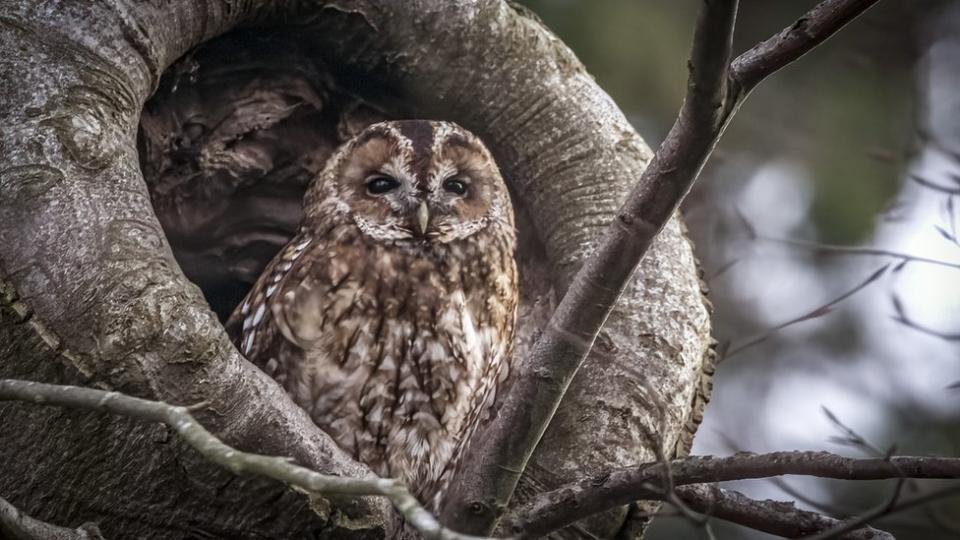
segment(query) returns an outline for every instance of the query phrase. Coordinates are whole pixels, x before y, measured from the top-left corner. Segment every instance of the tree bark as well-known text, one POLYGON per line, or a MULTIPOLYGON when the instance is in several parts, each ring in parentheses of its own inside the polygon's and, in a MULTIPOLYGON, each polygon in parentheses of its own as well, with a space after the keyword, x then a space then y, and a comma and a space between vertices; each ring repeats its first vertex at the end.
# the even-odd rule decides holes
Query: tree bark
MULTIPOLYGON (((241 449, 288 456, 321 472, 356 476, 370 473, 343 453, 274 384, 233 350, 193 278, 222 316, 297 224, 300 193, 332 148, 357 126, 379 117, 450 118, 475 132, 492 148, 511 190, 519 219, 522 304, 516 358, 524 358, 561 294, 651 157, 649 149, 569 50, 531 15, 501 1, 200 2, 59 5, 55 2, 9 0, 0 19, 0 74, 0 280, 4 289, 0 323, 0 376, 107 387, 178 404, 210 403, 197 417, 211 430, 241 449), (191 52, 198 45, 240 26, 247 28, 191 52), (139 154, 135 140, 142 107, 153 92, 142 121, 139 154), (189 50, 186 56, 161 80, 162 73, 189 50)), ((65 526, 97 521, 106 537, 208 537, 380 536, 393 534, 396 522, 385 500, 337 500, 310 508, 304 497, 272 482, 233 476, 210 465, 161 428, 91 413, 5 404, 0 412, 0 494, 29 515, 65 526)), ((708 313, 690 246, 675 218, 658 238, 606 325, 526 471, 514 502, 581 477, 655 459, 661 446, 667 458, 687 452, 709 390, 711 359, 708 313)), ((614 536, 624 525, 625 511, 563 530, 558 536, 614 536)))

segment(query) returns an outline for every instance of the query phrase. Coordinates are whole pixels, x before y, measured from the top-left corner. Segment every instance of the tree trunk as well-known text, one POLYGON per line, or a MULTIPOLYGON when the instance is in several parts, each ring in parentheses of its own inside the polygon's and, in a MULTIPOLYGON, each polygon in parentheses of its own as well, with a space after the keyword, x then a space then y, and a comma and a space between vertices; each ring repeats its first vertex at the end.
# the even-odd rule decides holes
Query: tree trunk
MULTIPOLYGON (((473 130, 492 148, 510 188, 519 219, 522 306, 516 356, 521 362, 568 283, 649 159, 651 152, 569 50, 530 14, 499 0, 378 2, 246 2, 82 3, 63 8, 58 2, 6 0, 0 13, 0 97, 0 287, 0 376, 100 386, 177 404, 210 403, 198 416, 209 429, 241 449, 288 456, 321 472, 356 476, 370 473, 343 453, 270 380, 234 351, 206 300, 223 317, 295 228, 303 189, 337 143, 373 119, 400 117, 447 118, 473 130)), ((306 498, 270 481, 237 477, 206 463, 163 427, 75 411, 3 403, 0 413, 0 495, 35 517, 66 525, 97 521, 107 538, 355 536, 392 536, 398 524, 384 499, 335 500, 309 508, 306 498)), ((669 456, 687 451, 707 396, 711 363, 709 319, 690 246, 676 218, 665 228, 612 315, 528 467, 515 500, 579 477, 655 459, 657 445, 669 456)), ((562 532, 609 537, 636 529, 624 510, 562 532)))

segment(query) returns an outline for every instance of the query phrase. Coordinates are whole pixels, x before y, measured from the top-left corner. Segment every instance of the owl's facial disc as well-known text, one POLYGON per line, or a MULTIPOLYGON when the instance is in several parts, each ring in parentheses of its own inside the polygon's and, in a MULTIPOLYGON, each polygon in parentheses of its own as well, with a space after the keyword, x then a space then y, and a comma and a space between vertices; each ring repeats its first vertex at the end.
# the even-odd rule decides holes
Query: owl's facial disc
POLYGON ((408 242, 426 244, 444 244, 469 237, 492 223, 512 225, 509 215, 509 201, 504 184, 489 153, 476 137, 454 124, 428 121, 404 121, 374 124, 349 143, 346 156, 335 178, 339 200, 346 202, 341 207, 368 238, 380 242, 408 242))

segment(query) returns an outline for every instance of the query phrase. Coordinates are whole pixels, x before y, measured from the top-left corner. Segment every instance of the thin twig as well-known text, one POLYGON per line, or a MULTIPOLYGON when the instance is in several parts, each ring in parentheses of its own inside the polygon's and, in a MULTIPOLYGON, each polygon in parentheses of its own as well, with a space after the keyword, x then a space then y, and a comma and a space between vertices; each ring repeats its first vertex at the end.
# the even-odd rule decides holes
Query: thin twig
POLYGON ((483 534, 491 530, 505 508, 532 453, 549 424, 572 379, 590 351, 603 324, 647 250, 691 188, 719 138, 750 90, 761 80, 818 45, 879 0, 825 0, 778 35, 754 47, 730 63, 734 23, 738 6, 737 0, 715 0, 703 2, 694 34, 686 96, 677 120, 611 224, 607 228, 592 256, 585 260, 527 359, 520 363, 521 368, 499 410, 499 419, 471 439, 442 511, 443 522, 456 523, 470 533, 483 534))
POLYGON ((723 358, 724 361, 744 351, 765 341, 778 332, 792 325, 824 316, 832 312, 835 306, 862 290, 885 274, 891 263, 879 268, 854 287, 842 293, 828 302, 801 315, 766 330, 760 334, 748 339, 743 343, 729 348, 723 358))
POLYGON ((907 327, 938 338, 948 341, 960 341, 960 332, 954 333, 937 330, 921 325, 908 316, 902 303, 895 294, 892 298, 892 303, 896 313, 893 319, 907 327))
POLYGON ((850 246, 826 244, 798 239, 781 238, 758 236, 757 238, 764 241, 804 248, 823 253, 858 256, 884 256, 907 262, 915 262, 942 266, 956 269, 960 269, 960 263, 956 263, 930 258, 917 256, 885 249, 857 246, 850 246))
POLYGON ((843 522, 828 530, 808 538, 808 540, 824 540, 842 537, 847 532, 857 529, 875 519, 890 513, 899 500, 906 482, 906 478, 901 477, 897 481, 893 490, 886 500, 875 508, 853 519, 843 522))
POLYGON ((814 536, 809 537, 802 540, 827 540, 841 537, 845 532, 855 529, 870 521, 917 506, 927 504, 936 500, 949 497, 960 493, 960 484, 955 484, 935 491, 900 502, 896 502, 899 498, 899 488, 890 499, 873 510, 839 525, 835 528, 814 536))
POLYGON ((950 195, 956 195, 960 194, 960 187, 945 186, 926 179, 920 176, 911 174, 909 178, 916 183, 929 189, 950 195))
POLYGON ((849 446, 862 451, 874 457, 887 459, 895 453, 895 447, 891 447, 886 451, 881 450, 879 447, 860 434, 841 420, 832 410, 821 404, 821 409, 826 417, 836 429, 842 433, 842 436, 834 436, 829 438, 830 441, 835 443, 849 446))
POLYGON ((190 408, 137 398, 120 393, 67 385, 54 385, 20 380, 0 379, 0 401, 11 400, 107 412, 146 421, 168 424, 191 446, 208 460, 229 470, 235 474, 249 473, 262 475, 315 494, 335 494, 356 496, 371 495, 387 497, 406 521, 428 539, 447 540, 481 540, 485 538, 460 534, 442 527, 435 517, 426 510, 400 481, 392 479, 370 478, 353 478, 325 475, 292 463, 285 457, 267 456, 239 451, 224 443, 198 423, 190 413, 190 408))

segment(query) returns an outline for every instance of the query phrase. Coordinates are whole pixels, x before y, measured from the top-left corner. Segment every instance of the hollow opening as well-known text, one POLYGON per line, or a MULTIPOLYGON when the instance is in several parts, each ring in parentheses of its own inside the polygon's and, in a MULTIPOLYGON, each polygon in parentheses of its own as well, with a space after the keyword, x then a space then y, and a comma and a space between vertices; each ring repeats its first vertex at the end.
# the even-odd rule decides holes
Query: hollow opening
MULTIPOLYGON (((370 76, 330 60, 309 31, 288 27, 277 29, 247 29, 234 31, 195 48, 169 68, 142 112, 138 141, 141 168, 157 215, 184 274, 199 287, 222 323, 240 303, 268 263, 294 235, 302 216, 302 197, 308 185, 340 145, 372 123, 390 119, 424 117, 395 90, 377 84, 370 76)), ((520 299, 514 354, 522 358, 554 309, 553 269, 533 222, 516 193, 510 170, 501 169, 512 197, 517 228, 520 299)), ((449 111, 443 111, 426 117, 447 118, 449 111)), ((407 89, 412 96, 430 89, 407 89)), ((495 156, 504 149, 490 147, 495 156)))
POLYGON ((302 215, 301 202, 305 188, 340 144, 370 123, 387 119, 386 115, 336 84, 337 77, 295 33, 259 29, 236 31, 194 49, 169 68, 142 113, 138 141, 141 166, 155 210, 184 274, 198 285, 222 321, 226 319, 274 255, 293 236, 302 215))

